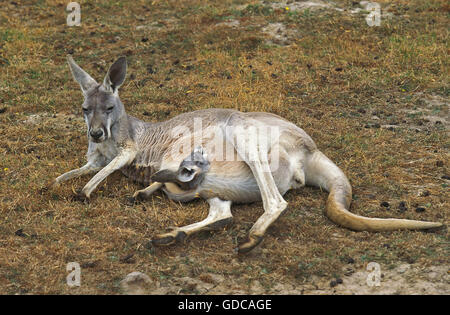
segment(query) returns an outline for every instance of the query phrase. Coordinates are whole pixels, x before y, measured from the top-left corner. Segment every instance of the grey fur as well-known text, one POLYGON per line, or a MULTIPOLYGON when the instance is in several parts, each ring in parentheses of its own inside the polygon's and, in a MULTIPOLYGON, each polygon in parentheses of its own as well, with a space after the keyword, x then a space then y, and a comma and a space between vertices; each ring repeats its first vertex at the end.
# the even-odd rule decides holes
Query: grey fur
POLYGON ((151 180, 156 182, 165 183, 176 183, 182 190, 186 191, 196 189, 203 181, 210 167, 210 162, 208 161, 206 151, 200 146, 195 148, 189 156, 182 161, 177 171, 173 171, 166 169, 161 170, 152 175, 151 180))

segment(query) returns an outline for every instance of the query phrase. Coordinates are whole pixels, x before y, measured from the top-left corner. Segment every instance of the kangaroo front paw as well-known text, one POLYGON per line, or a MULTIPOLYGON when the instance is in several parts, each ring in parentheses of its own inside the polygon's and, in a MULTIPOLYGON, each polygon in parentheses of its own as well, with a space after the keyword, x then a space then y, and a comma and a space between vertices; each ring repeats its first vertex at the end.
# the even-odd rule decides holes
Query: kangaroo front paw
POLYGON ((239 245, 238 249, 237 247, 237 252, 240 254, 244 254, 249 252, 253 249, 258 245, 260 244, 263 239, 263 236, 253 235, 249 235, 248 240, 245 242, 239 245))
POLYGON ((128 205, 129 206, 133 206, 140 203, 139 202, 135 197, 134 197, 128 196, 123 199, 124 200, 124 204, 128 205))
POLYGON ((151 242, 153 245, 158 246, 166 246, 174 244, 177 242, 179 243, 183 243, 187 237, 187 235, 184 231, 178 230, 174 230, 174 231, 168 233, 157 235, 151 242))
POLYGON ((134 193, 132 198, 133 198, 137 201, 143 201, 149 198, 148 197, 148 196, 144 190, 139 190, 134 193))
POLYGON ((77 201, 86 203, 89 202, 89 196, 86 196, 84 192, 82 191, 77 191, 75 195, 72 198, 73 201, 77 201))

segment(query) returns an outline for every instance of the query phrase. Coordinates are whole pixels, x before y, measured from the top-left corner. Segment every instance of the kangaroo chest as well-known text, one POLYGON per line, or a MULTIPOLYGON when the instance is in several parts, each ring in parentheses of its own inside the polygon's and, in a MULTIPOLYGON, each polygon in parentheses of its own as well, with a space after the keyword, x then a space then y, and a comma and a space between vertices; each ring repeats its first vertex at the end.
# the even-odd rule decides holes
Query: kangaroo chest
POLYGON ((147 185, 151 183, 151 176, 159 170, 161 158, 151 150, 145 150, 139 152, 136 156, 135 160, 129 165, 121 169, 122 173, 129 178, 136 182, 141 183, 147 185))

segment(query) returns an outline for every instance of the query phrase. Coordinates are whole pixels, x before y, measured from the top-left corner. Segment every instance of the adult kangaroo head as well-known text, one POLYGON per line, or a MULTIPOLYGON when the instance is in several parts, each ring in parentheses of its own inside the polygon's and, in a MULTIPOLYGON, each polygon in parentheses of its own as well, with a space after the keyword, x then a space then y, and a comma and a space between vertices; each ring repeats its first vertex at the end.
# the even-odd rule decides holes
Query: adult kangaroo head
POLYGON ((68 56, 67 59, 72 73, 75 80, 79 83, 84 96, 84 101, 82 105, 82 109, 87 126, 87 130, 89 139, 94 142, 99 143, 111 138, 111 129, 125 113, 125 109, 119 97, 118 92, 119 87, 123 84, 126 75, 127 63, 125 57, 121 57, 114 62, 109 69, 104 79, 102 84, 98 84, 91 76, 75 63, 71 56, 68 56))

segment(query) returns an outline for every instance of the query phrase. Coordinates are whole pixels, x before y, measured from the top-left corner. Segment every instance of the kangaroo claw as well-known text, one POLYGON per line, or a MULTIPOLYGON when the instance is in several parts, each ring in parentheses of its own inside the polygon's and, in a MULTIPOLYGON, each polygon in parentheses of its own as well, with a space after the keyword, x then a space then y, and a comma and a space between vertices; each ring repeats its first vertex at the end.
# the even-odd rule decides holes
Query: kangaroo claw
POLYGON ((253 249, 258 245, 260 244, 263 239, 263 236, 251 235, 249 235, 248 241, 239 245, 238 249, 237 247, 237 252, 240 254, 245 254, 249 252, 253 249))
POLYGON ((81 202, 88 203, 90 199, 88 195, 87 197, 82 191, 78 191, 72 198, 73 201, 77 201, 81 202))
POLYGON ((180 230, 174 230, 171 232, 167 233, 158 235, 151 241, 153 245, 158 246, 166 246, 171 245, 177 242, 180 243, 184 243, 184 242, 188 235, 184 232, 180 230))
POLYGON ((146 194, 144 192, 140 191, 136 191, 133 195, 133 197, 131 197, 138 201, 142 201, 146 199, 146 194))

